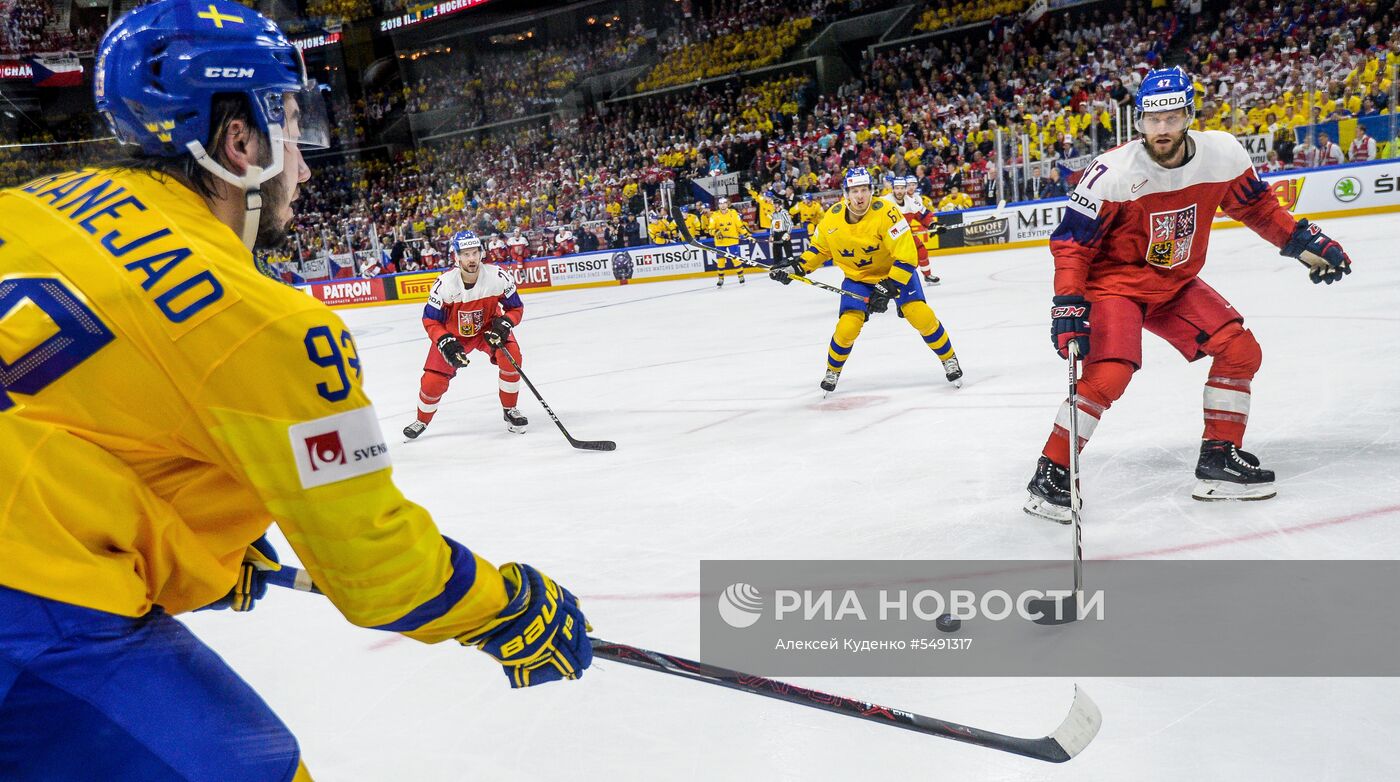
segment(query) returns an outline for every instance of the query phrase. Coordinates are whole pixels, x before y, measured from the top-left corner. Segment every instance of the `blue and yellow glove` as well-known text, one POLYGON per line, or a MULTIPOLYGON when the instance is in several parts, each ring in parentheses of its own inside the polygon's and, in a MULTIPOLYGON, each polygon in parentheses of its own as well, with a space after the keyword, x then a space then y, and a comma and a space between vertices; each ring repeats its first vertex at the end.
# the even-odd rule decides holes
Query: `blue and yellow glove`
POLYGON ((245 552, 238 579, 233 589, 221 599, 197 610, 219 610, 230 609, 240 612, 253 610, 256 602, 265 596, 268 585, 268 575, 281 569, 277 552, 265 536, 255 541, 245 552))
POLYGON ((489 628, 470 636, 458 637, 462 644, 476 646, 500 662, 513 688, 526 687, 564 679, 581 679, 584 670, 591 665, 593 655, 587 632, 591 629, 578 606, 576 596, 530 565, 510 563, 499 568, 511 599, 489 628))

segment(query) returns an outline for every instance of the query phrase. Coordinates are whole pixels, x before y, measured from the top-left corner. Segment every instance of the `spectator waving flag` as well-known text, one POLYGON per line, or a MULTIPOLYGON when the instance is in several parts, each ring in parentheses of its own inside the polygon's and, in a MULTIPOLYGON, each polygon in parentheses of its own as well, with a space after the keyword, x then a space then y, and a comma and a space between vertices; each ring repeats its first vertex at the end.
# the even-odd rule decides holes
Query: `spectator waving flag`
POLYGON ((82 85, 83 76, 83 68, 78 58, 74 56, 63 56, 46 58, 36 57, 31 60, 34 85, 40 87, 69 87, 82 85))

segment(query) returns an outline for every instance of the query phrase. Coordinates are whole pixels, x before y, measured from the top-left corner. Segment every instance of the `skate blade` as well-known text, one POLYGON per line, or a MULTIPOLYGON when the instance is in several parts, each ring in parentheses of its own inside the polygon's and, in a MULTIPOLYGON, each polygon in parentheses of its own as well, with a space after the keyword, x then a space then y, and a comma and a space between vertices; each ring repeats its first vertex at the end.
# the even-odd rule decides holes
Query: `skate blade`
POLYGON ((507 425, 507 431, 511 433, 518 434, 522 434, 526 432, 527 425, 522 425, 518 426, 512 425, 507 425))
POLYGON ((962 380, 963 379, 959 378, 954 380, 948 381, 956 388, 961 388, 963 384, 962 385, 962 380))
POLYGON ((1277 493, 1273 483, 1267 483, 1243 485, 1225 481, 1199 480, 1192 493, 1192 498, 1201 501, 1256 501, 1269 499, 1275 497, 1277 493))
POLYGON ((1072 522, 1070 509, 1053 504, 1042 498, 1028 493, 1028 498, 1023 507, 1023 511, 1030 516, 1066 525, 1072 522))

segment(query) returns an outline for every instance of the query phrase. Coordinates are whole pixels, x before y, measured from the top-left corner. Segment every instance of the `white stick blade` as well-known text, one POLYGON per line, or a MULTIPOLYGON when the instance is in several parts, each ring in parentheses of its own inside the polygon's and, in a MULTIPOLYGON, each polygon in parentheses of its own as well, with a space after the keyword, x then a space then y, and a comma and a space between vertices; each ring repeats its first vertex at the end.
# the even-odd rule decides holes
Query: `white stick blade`
POLYGON ((1075 757, 1089 745, 1098 733, 1102 722, 1102 716, 1099 709, 1086 692, 1076 685, 1074 698, 1071 709, 1067 717, 1051 736, 1070 758, 1075 757))

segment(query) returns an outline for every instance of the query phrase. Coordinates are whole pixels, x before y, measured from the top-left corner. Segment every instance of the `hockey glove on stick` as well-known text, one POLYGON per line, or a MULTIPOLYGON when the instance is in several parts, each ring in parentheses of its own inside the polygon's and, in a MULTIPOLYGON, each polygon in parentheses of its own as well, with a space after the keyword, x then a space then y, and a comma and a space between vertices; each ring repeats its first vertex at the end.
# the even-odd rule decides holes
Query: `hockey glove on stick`
POLYGON ((872 286, 871 292, 869 296, 868 306, 869 312, 882 313, 887 311, 890 301, 898 297, 903 286, 891 278, 886 278, 872 286))
POLYGON ((222 598, 197 610, 219 610, 230 609, 240 612, 253 610, 256 602, 264 597, 267 591, 269 574, 281 569, 276 550, 264 535, 255 541, 245 552, 238 579, 233 589, 222 598))
POLYGON ((1077 341, 1081 359, 1088 355, 1090 346, 1090 323, 1089 318, 1090 304, 1080 295, 1053 296, 1051 315, 1052 320, 1051 331, 1052 342, 1061 358, 1068 358, 1068 346, 1071 341, 1077 341))
POLYGON ((510 563, 499 568, 509 596, 507 605, 485 631, 457 639, 465 645, 475 645, 501 663, 513 689, 564 679, 578 679, 592 663, 592 647, 586 634, 590 629, 572 593, 529 565, 510 563))
POLYGON ((450 334, 445 334, 436 341, 437 348, 448 364, 460 369, 469 365, 469 359, 466 350, 455 337, 450 334))
POLYGON ((779 264, 775 263, 770 269, 769 274, 770 278, 784 285, 790 285, 794 276, 805 276, 806 273, 799 259, 794 258, 783 264, 779 264))
POLYGON ((1314 284, 1325 282, 1328 286, 1351 272, 1351 261, 1341 246, 1321 231, 1320 227, 1306 219, 1299 219, 1293 233, 1280 252, 1282 256, 1295 258, 1309 268, 1309 276, 1314 284))
POLYGON ((485 341, 493 348, 500 348, 505 344, 508 337, 515 324, 510 319, 503 316, 497 316, 492 321, 489 327, 484 334, 485 341))

